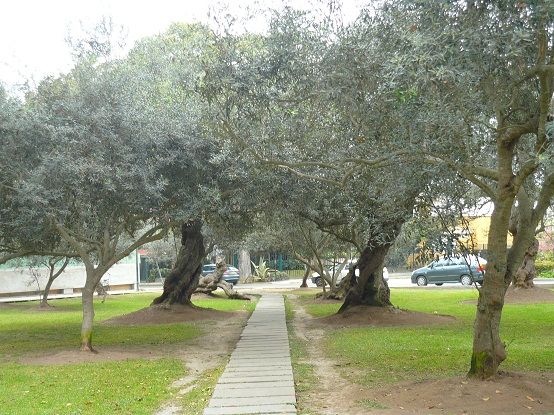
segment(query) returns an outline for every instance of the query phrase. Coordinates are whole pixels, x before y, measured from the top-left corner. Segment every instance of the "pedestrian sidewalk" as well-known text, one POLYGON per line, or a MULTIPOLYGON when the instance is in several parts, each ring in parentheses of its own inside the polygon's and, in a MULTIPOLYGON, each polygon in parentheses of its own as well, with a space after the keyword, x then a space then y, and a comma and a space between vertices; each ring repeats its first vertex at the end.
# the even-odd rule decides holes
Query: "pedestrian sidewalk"
POLYGON ((235 350, 231 355, 230 360, 216 386, 208 407, 204 411, 204 415, 247 415, 251 414, 262 415, 278 414, 285 415, 296 415, 296 402, 285 314, 284 300, 282 294, 264 293, 258 303, 243 332, 235 350))

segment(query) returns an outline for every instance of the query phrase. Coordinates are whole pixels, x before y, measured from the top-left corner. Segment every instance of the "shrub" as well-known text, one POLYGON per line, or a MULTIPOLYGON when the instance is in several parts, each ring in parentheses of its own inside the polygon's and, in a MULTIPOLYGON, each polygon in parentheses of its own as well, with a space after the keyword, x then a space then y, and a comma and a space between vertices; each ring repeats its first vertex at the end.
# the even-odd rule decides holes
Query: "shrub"
POLYGON ((540 278, 554 278, 554 271, 543 271, 537 276, 540 278))
POLYGON ((148 282, 155 282, 158 277, 159 279, 160 274, 163 279, 165 279, 171 270, 170 268, 160 268, 159 273, 157 268, 152 268, 151 270, 150 268, 148 282))
POLYGON ((541 260, 535 262, 535 266, 537 274, 538 277, 545 278, 552 278, 554 274, 554 261, 541 260))

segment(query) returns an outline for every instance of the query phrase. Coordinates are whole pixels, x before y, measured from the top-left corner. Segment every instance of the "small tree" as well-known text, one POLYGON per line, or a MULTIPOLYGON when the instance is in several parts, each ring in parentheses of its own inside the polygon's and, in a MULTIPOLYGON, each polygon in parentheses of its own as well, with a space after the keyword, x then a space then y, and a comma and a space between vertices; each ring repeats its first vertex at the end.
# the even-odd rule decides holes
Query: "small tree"
POLYGON ((32 276, 33 282, 37 284, 39 291, 41 291, 40 307, 44 308, 49 306, 48 301, 49 292, 53 283, 64 271, 72 258, 54 257, 40 257, 32 256, 25 259, 29 262, 28 266, 32 276), (40 281, 41 277, 39 269, 44 266, 48 272, 48 277, 45 285, 43 289, 40 288, 40 281))

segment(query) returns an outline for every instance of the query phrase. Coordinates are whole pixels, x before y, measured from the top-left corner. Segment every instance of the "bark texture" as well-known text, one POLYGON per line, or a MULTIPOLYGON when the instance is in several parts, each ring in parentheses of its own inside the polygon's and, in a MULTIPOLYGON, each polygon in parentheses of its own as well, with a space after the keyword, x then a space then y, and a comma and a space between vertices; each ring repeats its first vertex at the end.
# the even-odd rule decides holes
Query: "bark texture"
POLYGON ((240 280, 243 282, 248 281, 252 277, 251 266, 251 262, 250 255, 249 251, 245 249, 241 249, 239 252, 239 260, 240 280))
POLYGON ((351 267, 349 274, 345 279, 348 279, 350 284, 346 293, 343 304, 337 313, 342 313, 351 307, 360 305, 371 306, 392 306, 390 299, 390 290, 386 282, 382 276, 382 271, 385 257, 391 245, 384 246, 367 247, 363 250, 355 267, 351 267), (355 279, 355 268, 359 268, 359 276, 355 279))
POLYGON ((181 245, 175 266, 168 275, 164 282, 164 287, 162 295, 153 300, 152 305, 160 305, 163 307, 169 307, 173 304, 179 304, 194 307, 191 301, 191 297, 197 287, 202 270, 202 263, 205 256, 205 251, 203 237, 201 232, 202 226, 202 221, 190 219, 182 225, 182 236, 181 245))
POLYGON ((301 282, 300 288, 308 288, 308 286, 307 281, 310 275, 311 268, 306 268, 305 272, 302 279, 302 284, 301 282))
POLYGON ((80 350, 87 352, 98 353, 92 346, 92 339, 94 316, 95 315, 94 308, 94 296, 96 283, 94 277, 90 278, 88 277, 82 292, 82 302, 83 316, 81 328, 81 343, 80 350))
MULTIPOLYGON (((501 196, 496 200, 495 207, 491 217, 488 240, 488 259, 486 273, 482 287, 479 291, 479 295, 474 330, 473 347, 470 370, 468 376, 484 380, 496 377, 499 365, 507 358, 506 345, 502 341, 500 335, 500 326, 505 294, 511 280, 510 276, 514 272, 510 268, 506 252, 507 238, 511 214, 512 203, 516 194, 509 185, 511 178, 507 175, 501 175, 499 182, 506 184, 501 187, 501 196)), ((498 157, 507 165, 511 161, 498 157)))
POLYGON ((234 290, 232 285, 224 280, 223 275, 228 265, 221 259, 216 262, 216 268, 214 272, 200 278, 195 292, 200 293, 211 294, 220 287, 230 299, 250 300, 250 298, 234 290))
POLYGON ((515 288, 530 288, 534 287, 534 278, 536 277, 535 258, 538 252, 539 246, 539 241, 535 238, 534 238, 526 253, 522 264, 517 271, 513 281, 515 288))

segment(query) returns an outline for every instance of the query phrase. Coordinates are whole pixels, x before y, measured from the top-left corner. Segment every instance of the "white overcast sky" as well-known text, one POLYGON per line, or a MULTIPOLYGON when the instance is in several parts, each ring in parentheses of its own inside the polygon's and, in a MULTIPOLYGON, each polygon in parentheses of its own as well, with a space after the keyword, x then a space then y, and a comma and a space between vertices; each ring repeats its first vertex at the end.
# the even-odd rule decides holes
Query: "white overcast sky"
MULTIPOLYGON (((9 0, 2 7, 2 23, 0 27, 0 81, 9 86, 32 77, 37 81, 48 75, 56 75, 69 69, 71 65, 71 57, 65 40, 71 28, 78 28, 81 22, 90 28, 104 16, 112 18, 115 24, 124 26, 128 34, 127 43, 131 46, 137 39, 162 32, 173 22, 207 21, 208 6, 216 0, 157 0, 153 1, 137 0, 9 0)), ((353 18, 359 5, 365 2, 362 0, 343 0, 345 18, 353 18)), ((256 0, 226 0, 230 7, 240 11, 253 4, 256 0)), ((264 4, 270 4, 274 6, 282 0, 260 0, 264 4)), ((309 0, 296 0, 289 3, 296 4, 309 0)))

